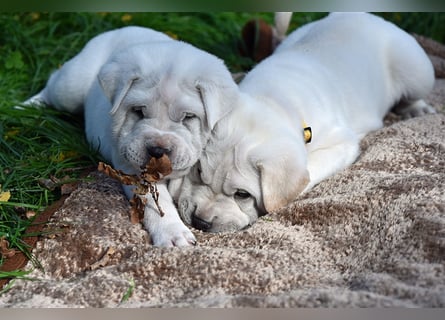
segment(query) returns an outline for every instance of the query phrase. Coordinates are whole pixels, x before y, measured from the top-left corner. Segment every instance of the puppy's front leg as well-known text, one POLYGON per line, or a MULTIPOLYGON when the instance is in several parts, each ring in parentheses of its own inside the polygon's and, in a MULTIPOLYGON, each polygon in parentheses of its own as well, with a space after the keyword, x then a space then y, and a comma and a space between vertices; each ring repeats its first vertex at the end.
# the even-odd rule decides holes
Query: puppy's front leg
POLYGON ((194 245, 196 244, 196 240, 193 234, 185 225, 180 218, 179 214, 168 191, 165 183, 158 183, 159 199, 158 198, 159 204, 165 214, 162 218, 152 198, 151 194, 146 195, 147 201, 144 212, 144 224, 150 235, 151 236, 153 245, 163 247, 171 247, 175 246, 180 247, 194 245))
POLYGON ((306 192, 324 179, 345 168, 353 163, 359 155, 359 140, 357 135, 349 129, 343 128, 335 128, 328 134, 326 134, 326 140, 321 147, 311 151, 308 154, 308 165, 307 165, 310 176, 310 182, 303 191, 306 192))

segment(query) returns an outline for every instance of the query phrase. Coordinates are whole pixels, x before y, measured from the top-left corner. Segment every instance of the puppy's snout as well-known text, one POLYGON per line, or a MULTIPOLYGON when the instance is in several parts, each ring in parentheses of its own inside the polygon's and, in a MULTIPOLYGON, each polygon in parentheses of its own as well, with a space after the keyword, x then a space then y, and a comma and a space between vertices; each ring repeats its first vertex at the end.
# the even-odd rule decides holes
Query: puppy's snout
POLYGON ((151 157, 157 158, 157 159, 162 157, 163 155, 168 153, 170 151, 164 148, 155 146, 156 147, 150 147, 148 148, 148 152, 151 157))
POLYGON ((193 214, 192 217, 191 222, 193 227, 200 230, 205 231, 209 231, 212 227, 212 222, 209 222, 202 219, 193 214))

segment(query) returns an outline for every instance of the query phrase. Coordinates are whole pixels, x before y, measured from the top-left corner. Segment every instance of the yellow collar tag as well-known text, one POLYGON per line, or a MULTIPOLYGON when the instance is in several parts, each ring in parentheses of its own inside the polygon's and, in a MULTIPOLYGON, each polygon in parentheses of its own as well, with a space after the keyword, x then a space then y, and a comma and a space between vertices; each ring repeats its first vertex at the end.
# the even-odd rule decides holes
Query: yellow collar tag
POLYGON ((306 144, 310 143, 312 139, 312 131, 311 127, 307 126, 307 125, 303 120, 303 134, 304 140, 306 144))

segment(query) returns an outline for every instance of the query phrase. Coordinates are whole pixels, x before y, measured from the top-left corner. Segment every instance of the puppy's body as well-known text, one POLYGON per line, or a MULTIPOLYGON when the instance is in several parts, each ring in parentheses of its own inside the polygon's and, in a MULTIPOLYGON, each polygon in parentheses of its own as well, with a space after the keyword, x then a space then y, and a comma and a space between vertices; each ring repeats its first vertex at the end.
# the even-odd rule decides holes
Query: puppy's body
POLYGON ((77 55, 68 61, 64 63, 62 68, 51 75, 45 87, 40 93, 28 100, 28 102, 42 102, 60 110, 64 110, 74 113, 82 113, 84 109, 85 101, 87 95, 102 66, 106 63, 110 56, 117 51, 139 43, 161 41, 174 42, 167 35, 147 28, 133 26, 115 30, 105 32, 91 39, 77 55))
POLYGON ((181 190, 177 194, 180 212, 187 221, 202 229, 215 232, 241 229, 253 223, 259 215, 275 210, 294 200, 302 191, 307 190, 323 179, 351 164, 359 155, 359 140, 367 133, 381 127, 384 115, 396 104, 403 105, 400 111, 406 115, 418 115, 435 111, 421 100, 433 87, 434 75, 431 63, 426 55, 413 38, 400 29, 378 17, 366 13, 343 14, 337 13, 307 25, 294 32, 279 46, 274 54, 255 67, 240 84, 240 104, 229 117, 218 124, 197 169, 184 179, 181 190), (312 128, 312 141, 306 145, 303 134, 303 128, 306 124, 312 128))
MULTIPOLYGON (((198 159, 213 127, 233 107, 232 99, 236 98, 236 86, 223 62, 217 58, 188 44, 174 40, 161 33, 141 27, 126 27, 101 34, 92 39, 81 52, 52 74, 45 88, 38 94, 27 101, 27 103, 42 103, 75 113, 84 111, 87 140, 116 168, 131 174, 137 174, 150 158, 167 154, 171 161, 173 171, 168 179, 179 178, 188 172, 198 159)), ((157 186, 160 194, 159 203, 166 215, 161 218, 150 195, 147 196, 147 203, 144 214, 144 223, 152 238, 153 244, 160 246, 183 246, 194 244, 196 238, 180 219, 164 181, 157 186)), ((128 197, 132 196, 132 188, 124 187, 128 197)))

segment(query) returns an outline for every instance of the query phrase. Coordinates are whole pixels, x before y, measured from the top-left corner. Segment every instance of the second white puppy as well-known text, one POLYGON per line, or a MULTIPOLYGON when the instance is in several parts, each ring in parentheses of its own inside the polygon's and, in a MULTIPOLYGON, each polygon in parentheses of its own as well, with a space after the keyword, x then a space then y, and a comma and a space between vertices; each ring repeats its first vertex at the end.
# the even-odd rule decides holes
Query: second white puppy
POLYGON ((250 225, 261 215, 275 210, 296 199, 301 192, 310 188, 325 178, 353 163, 359 154, 359 140, 366 134, 381 127, 383 117, 395 104, 399 104, 398 110, 409 117, 435 111, 422 100, 434 86, 434 74, 432 64, 423 50, 409 34, 378 17, 364 13, 334 13, 325 18, 307 25, 295 31, 278 47, 274 54, 255 67, 240 84, 240 97, 239 104, 232 113, 217 125, 200 161, 186 178, 171 185, 172 194, 177 198, 180 211, 185 220, 200 229, 211 232, 232 231, 244 228, 250 225))
MULTIPOLYGON (((167 153, 171 161, 173 172, 166 178, 171 179, 183 176, 196 162, 216 123, 230 111, 237 96, 237 87, 224 63, 216 57, 183 42, 176 41, 159 32, 139 27, 126 27, 101 34, 90 40, 81 52, 52 74, 44 89, 26 103, 42 103, 72 112, 84 112, 87 139, 116 168, 130 174, 137 174, 152 156, 158 158, 167 153)), ((158 185, 160 205, 165 213, 165 217, 160 217, 151 197, 147 195, 147 204, 144 214, 144 223, 150 234, 153 244, 159 246, 187 246, 195 243, 195 237, 180 219, 164 181, 158 185)), ((127 196, 132 197, 132 189, 126 187, 127 196)))

